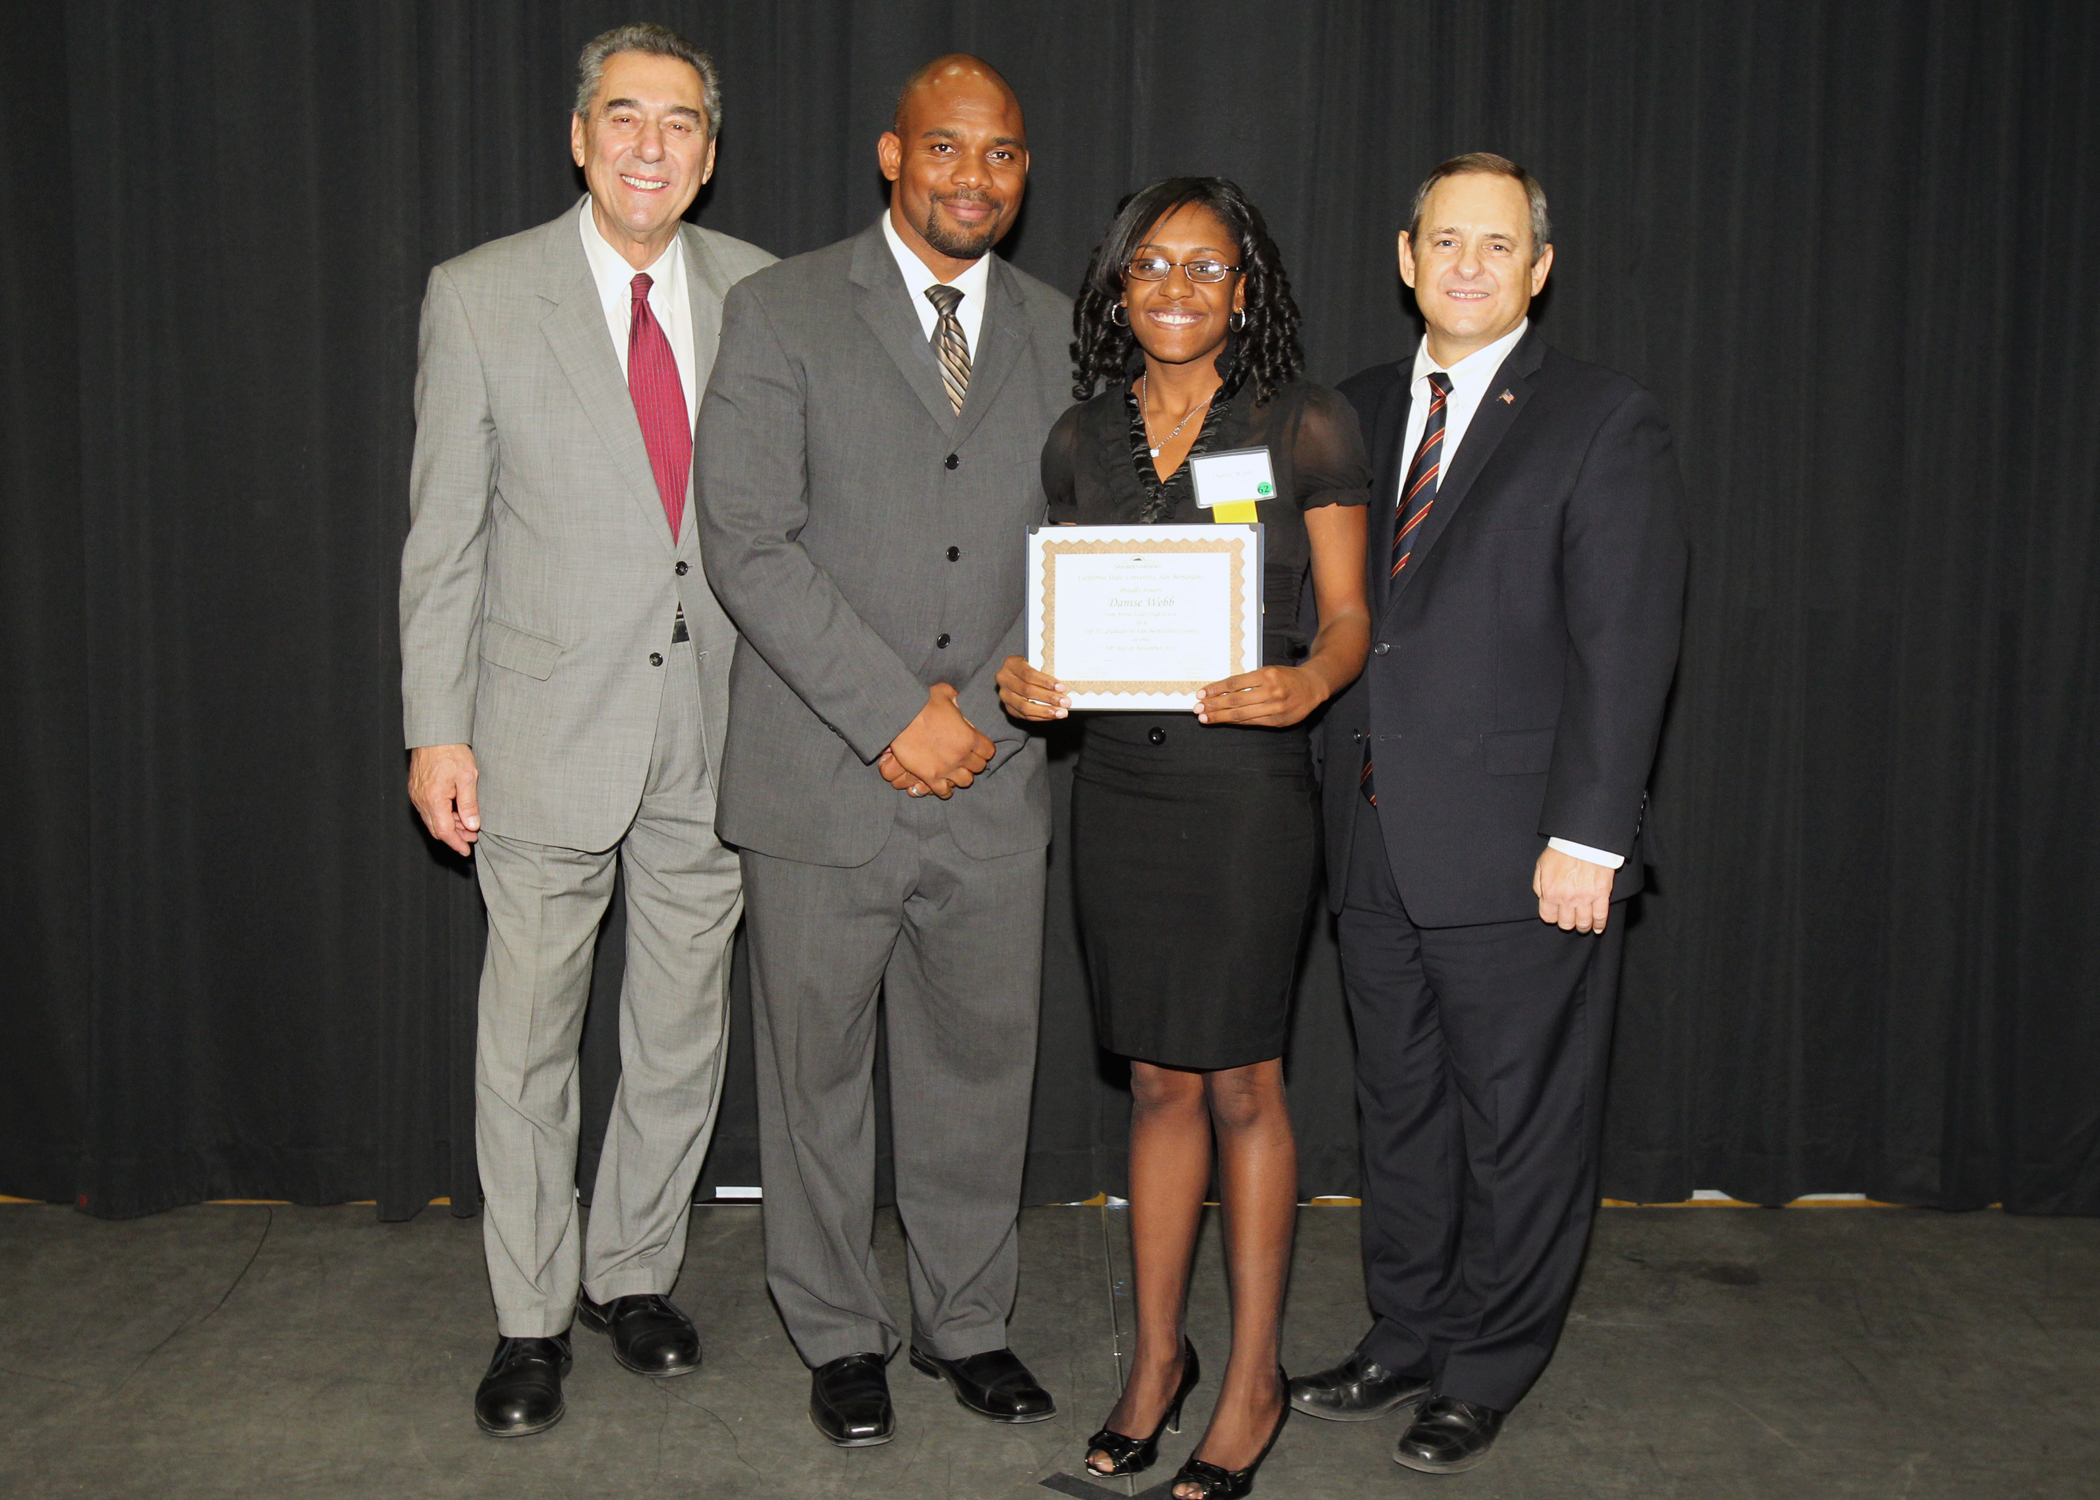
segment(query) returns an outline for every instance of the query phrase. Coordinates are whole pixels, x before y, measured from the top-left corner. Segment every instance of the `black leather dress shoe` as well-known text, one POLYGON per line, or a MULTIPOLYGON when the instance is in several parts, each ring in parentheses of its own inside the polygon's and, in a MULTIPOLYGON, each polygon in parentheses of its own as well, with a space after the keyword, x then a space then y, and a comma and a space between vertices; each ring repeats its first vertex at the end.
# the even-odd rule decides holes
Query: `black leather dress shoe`
POLYGON ((577 1304, 579 1320, 592 1331, 609 1334, 617 1363, 643 1376, 666 1378, 690 1374, 699 1368, 702 1358, 699 1338, 691 1321, 661 1294, 636 1294, 616 1297, 601 1305, 579 1290, 577 1304))
POLYGON ((1011 1350, 1004 1348, 950 1360, 932 1356, 912 1347, 909 1357, 914 1368, 931 1377, 948 1381, 959 1403, 989 1420, 1011 1424, 1023 1424, 1047 1420, 1057 1415, 1054 1401, 1011 1350))
POLYGON ((882 1356, 870 1353, 845 1356, 814 1368, 809 1413, 814 1426, 833 1444, 846 1449, 888 1443, 894 1436, 894 1415, 882 1356))
POLYGON ((1368 1421, 1417 1404, 1429 1394, 1430 1382, 1425 1378, 1403 1374, 1355 1352, 1335 1367, 1289 1381, 1289 1400, 1293 1408, 1309 1416, 1336 1421, 1368 1421))
POLYGON ((537 1434, 554 1426, 566 1412, 560 1382, 572 1367, 570 1336, 565 1333, 554 1337, 524 1338, 499 1338, 493 1359, 477 1390, 474 1404, 477 1426, 488 1435, 502 1438, 537 1434))
POLYGON ((1413 1421, 1399 1441, 1394 1456, 1396 1463, 1424 1473, 1459 1473, 1477 1466, 1489 1452, 1505 1420, 1506 1413, 1454 1398, 1433 1394, 1418 1410, 1413 1421))

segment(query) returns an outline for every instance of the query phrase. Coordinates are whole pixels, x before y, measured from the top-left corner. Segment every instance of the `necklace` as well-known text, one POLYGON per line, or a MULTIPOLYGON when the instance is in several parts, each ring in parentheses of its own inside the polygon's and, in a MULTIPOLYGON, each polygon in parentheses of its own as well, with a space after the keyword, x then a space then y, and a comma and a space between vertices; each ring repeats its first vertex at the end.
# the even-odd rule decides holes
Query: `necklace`
MULTIPOLYGON (((1216 394, 1215 390, 1204 401, 1185 414, 1172 430, 1167 439, 1155 446, 1149 446, 1150 455, 1154 460, 1159 457, 1164 446, 1173 442, 1180 432, 1197 413, 1204 410, 1210 405, 1216 394)), ((1141 375, 1138 382, 1141 405, 1141 416, 1144 421, 1148 443, 1152 432, 1152 425, 1149 414, 1149 381, 1141 375)))

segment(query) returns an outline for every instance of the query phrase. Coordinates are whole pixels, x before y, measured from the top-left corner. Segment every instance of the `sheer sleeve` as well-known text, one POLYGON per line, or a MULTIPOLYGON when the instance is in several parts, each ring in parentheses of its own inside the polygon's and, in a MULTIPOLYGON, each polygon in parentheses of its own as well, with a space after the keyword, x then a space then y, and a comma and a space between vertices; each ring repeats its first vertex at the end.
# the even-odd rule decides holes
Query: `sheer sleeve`
POLYGON ((1355 409, 1347 399, 1325 386, 1308 385, 1292 438, 1292 459, 1296 474, 1296 498, 1302 511, 1335 505, 1363 505, 1368 502, 1371 477, 1355 409))
POLYGON ((1041 480, 1048 501, 1047 520, 1052 524, 1073 524, 1077 519, 1077 458, 1082 439, 1084 405, 1075 405, 1067 410, 1054 425, 1045 445, 1041 459, 1041 480))

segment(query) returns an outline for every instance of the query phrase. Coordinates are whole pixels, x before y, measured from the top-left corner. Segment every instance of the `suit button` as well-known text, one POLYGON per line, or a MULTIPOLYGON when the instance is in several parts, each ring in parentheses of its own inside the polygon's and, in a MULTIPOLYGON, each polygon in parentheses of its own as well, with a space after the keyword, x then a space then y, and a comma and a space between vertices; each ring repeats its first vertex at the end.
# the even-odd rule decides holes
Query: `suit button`
POLYGON ((959 548, 955 546, 949 546, 946 550, 946 558, 951 562, 959 561, 960 553, 959 548))
POLYGON ((1148 732, 1147 738, 1154 746, 1164 744, 1166 739, 1166 731, 1159 727, 1153 727, 1148 732))
POLYGON ((685 576, 689 570, 689 566, 687 562, 683 561, 678 561, 675 565, 674 571, 679 576, 685 576))
POLYGON ((936 644, 937 648, 944 649, 948 647, 951 638, 949 634, 943 633, 937 637, 936 644))
POLYGON ((959 464, 959 458, 957 454, 953 453, 946 456, 944 463, 945 468, 952 471, 958 468, 959 464))
POLYGON ((1389 653, 1391 647, 1389 642, 1381 641, 1372 646, 1372 654, 1381 656, 1389 653))
POLYGON ((656 666, 660 667, 663 663, 663 658, 661 654, 657 652, 652 652, 649 656, 649 662, 652 666, 656 666))
POLYGON ((1361 743, 1365 738, 1364 731, 1359 730, 1352 733, 1352 741, 1361 743))

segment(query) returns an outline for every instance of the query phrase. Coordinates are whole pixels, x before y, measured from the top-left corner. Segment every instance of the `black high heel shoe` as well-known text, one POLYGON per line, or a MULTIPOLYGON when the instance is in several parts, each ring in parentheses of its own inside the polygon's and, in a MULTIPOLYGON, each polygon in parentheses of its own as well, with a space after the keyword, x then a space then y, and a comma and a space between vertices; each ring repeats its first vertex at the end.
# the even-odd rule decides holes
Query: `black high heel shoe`
POLYGON ((1087 1444, 1087 1461, 1097 1451, 1111 1459, 1111 1467, 1100 1470, 1084 1459, 1082 1464, 1090 1474, 1100 1477, 1133 1475, 1144 1471, 1156 1461, 1159 1441, 1163 1431, 1179 1433, 1181 1412, 1186 1398, 1200 1380, 1200 1364, 1192 1344, 1185 1336, 1182 1343, 1183 1365, 1181 1378, 1173 1400, 1160 1424, 1149 1437, 1142 1440, 1104 1428, 1092 1435, 1087 1444))
POLYGON ((1291 1412, 1288 1396, 1288 1380, 1280 1366, 1277 1371, 1283 1396, 1282 1408, 1269 1438, 1256 1458, 1244 1468, 1230 1471, 1192 1456, 1182 1465, 1167 1486, 1168 1494, 1176 1500, 1184 1500, 1177 1492, 1184 1483, 1192 1482, 1201 1486, 1198 1496, 1189 1500, 1237 1500, 1251 1493, 1256 1473, 1274 1446, 1291 1412))

